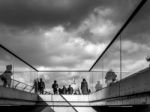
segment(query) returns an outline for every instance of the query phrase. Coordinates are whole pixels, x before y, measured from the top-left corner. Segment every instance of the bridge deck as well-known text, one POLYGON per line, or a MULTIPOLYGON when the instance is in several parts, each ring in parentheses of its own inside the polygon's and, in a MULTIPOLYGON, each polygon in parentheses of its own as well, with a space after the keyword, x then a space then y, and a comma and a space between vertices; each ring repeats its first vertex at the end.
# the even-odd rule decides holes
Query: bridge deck
POLYGON ((149 105, 150 103, 150 68, 147 68, 134 74, 124 79, 119 82, 115 83, 110 86, 103 89, 97 92, 90 95, 42 95, 38 96, 38 95, 14 89, 8 88, 0 87, 0 105, 37 105, 35 104, 41 105, 60 106, 93 106, 116 105, 149 105))
POLYGON ((9 88, 0 87, 0 105, 16 105, 14 106, 19 105, 35 105, 37 100, 38 100, 38 95, 31 93, 25 92, 20 90, 9 88))

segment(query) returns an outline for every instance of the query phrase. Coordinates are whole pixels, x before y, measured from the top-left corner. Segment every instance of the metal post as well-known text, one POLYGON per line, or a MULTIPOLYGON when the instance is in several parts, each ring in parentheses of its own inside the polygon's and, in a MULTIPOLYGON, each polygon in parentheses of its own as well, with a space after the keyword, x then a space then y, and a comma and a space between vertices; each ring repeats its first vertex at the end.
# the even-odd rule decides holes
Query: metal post
POLYGON ((120 33, 120 81, 122 78, 122 38, 120 33))

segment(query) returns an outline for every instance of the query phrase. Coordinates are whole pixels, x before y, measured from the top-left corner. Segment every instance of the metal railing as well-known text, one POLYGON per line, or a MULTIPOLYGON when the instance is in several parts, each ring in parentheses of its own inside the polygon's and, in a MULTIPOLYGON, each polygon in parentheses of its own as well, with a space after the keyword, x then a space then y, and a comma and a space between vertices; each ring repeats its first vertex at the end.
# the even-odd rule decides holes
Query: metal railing
MULTIPOLYGON (((23 82, 17 81, 19 80, 12 79, 11 89, 12 88, 17 89, 22 91, 31 92, 29 93, 34 93, 34 86, 27 84, 23 82)), ((52 94, 52 93, 48 91, 44 91, 44 94, 52 94)))

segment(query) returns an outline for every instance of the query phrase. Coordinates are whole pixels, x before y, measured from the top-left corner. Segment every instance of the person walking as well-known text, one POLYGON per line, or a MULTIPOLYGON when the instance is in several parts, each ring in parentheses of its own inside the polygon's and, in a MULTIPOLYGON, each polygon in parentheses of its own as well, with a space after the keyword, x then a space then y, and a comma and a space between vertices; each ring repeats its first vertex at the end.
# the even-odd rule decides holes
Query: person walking
POLYGON ((58 88, 59 94, 63 94, 62 89, 63 88, 59 88, 59 90, 58 88))
POLYGON ((10 87, 11 85, 11 79, 12 81, 11 76, 13 75, 12 70, 12 65, 11 64, 6 66, 6 70, 0 77, 3 82, 3 87, 8 87, 6 86, 10 87))
POLYGON ((55 94, 59 93, 57 92, 58 88, 58 85, 56 79, 52 85, 53 90, 54 94, 55 94))
POLYGON ((96 92, 102 89, 102 85, 101 85, 100 81, 97 81, 97 84, 95 86, 96 92))
POLYGON ((41 77, 40 79, 39 86, 39 90, 40 94, 44 94, 45 84, 42 79, 41 77))
POLYGON ((62 89, 63 94, 67 94, 67 89, 64 85, 62 89))
POLYGON ((82 82, 81 81, 81 86, 82 94, 86 95, 87 93, 88 95, 88 84, 86 80, 84 78, 82 82))
POLYGON ((71 85, 69 85, 68 90, 68 94, 73 94, 73 87, 72 89, 71 85))
POLYGON ((38 88, 38 79, 34 79, 34 84, 33 85, 34 91, 37 95, 39 89, 38 88))

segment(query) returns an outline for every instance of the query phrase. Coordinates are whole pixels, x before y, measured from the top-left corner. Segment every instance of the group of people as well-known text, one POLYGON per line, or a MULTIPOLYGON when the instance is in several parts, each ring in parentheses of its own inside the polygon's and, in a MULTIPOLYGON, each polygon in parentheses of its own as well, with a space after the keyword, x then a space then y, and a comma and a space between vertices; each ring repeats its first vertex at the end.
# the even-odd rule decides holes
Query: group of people
MULTIPOLYGON (((55 80, 53 84, 52 83, 53 93, 56 94, 81 94, 80 90, 78 86, 75 82, 75 79, 74 82, 70 85, 68 87, 67 89, 65 85, 64 84, 63 88, 59 88, 57 81, 55 80)), ((82 94, 84 94, 85 95, 90 93, 91 92, 89 88, 88 90, 88 84, 86 80, 84 78, 83 81, 81 83, 81 88, 82 94)))
POLYGON ((34 81, 33 89, 35 90, 35 94, 36 93, 44 94, 45 84, 42 79, 41 77, 39 82, 38 78, 37 80, 36 78, 34 81))
MULTIPOLYGON (((54 94, 81 94, 81 93, 85 95, 90 93, 91 92, 89 88, 88 90, 88 84, 86 80, 84 78, 83 81, 81 82, 81 86, 80 90, 79 87, 76 83, 74 79, 74 81, 70 86, 69 84, 68 89, 64 84, 63 88, 59 88, 57 81, 55 80, 53 84, 52 83, 52 87, 54 94), (80 91, 81 88, 81 92, 80 91)), ((12 65, 10 64, 11 65, 6 65, 6 69, 0 76, 0 78, 3 82, 3 87, 11 87, 11 79, 12 81, 11 76, 13 75, 12 70, 12 65)), ((35 90, 35 94, 36 93, 44 94, 45 84, 42 79, 41 77, 39 82, 39 79, 35 79, 34 81, 33 88, 35 90)), ((105 79, 105 84, 106 82, 107 86, 109 86, 116 81, 116 78, 117 76, 113 70, 109 70, 106 74, 105 79)), ((102 89, 102 84, 101 86, 100 81, 97 81, 97 83, 95 87, 96 91, 98 91, 102 89)))
POLYGON ((63 86, 63 88, 59 88, 58 90, 59 94, 73 94, 73 89, 70 84, 68 88, 65 87, 67 86, 63 86))
MULTIPOLYGON (((0 76, 0 78, 3 83, 3 87, 9 87, 10 89, 12 80, 11 76, 13 75, 12 69, 12 65, 10 64, 11 65, 6 65, 6 69, 0 76)), ((35 78, 33 88, 35 91, 35 93, 39 93, 38 92, 41 94, 45 93, 44 92, 45 87, 45 83, 43 81, 41 77, 39 82, 37 78, 37 81, 35 78)))
MULTIPOLYGON (((81 82, 81 87, 79 90, 79 86, 75 83, 75 79, 74 82, 72 84, 68 86, 68 89, 65 85, 61 88, 59 87, 57 82, 56 79, 52 85, 53 93, 56 94, 81 94, 86 95, 91 93, 91 91, 88 87, 88 83, 87 83, 86 79, 82 79, 84 80, 81 82), (80 91, 81 88, 81 93, 80 91)), ((117 76, 113 70, 112 69, 110 70, 106 73, 105 79, 105 83, 108 85, 106 86, 109 86, 116 81, 116 78, 117 76)), ((102 85, 99 80, 98 82, 97 80, 97 85, 96 83, 95 88, 96 92, 102 89, 102 85)))
POLYGON ((53 93, 56 94, 76 94, 74 93, 74 89, 70 84, 68 88, 67 89, 65 85, 64 84, 63 88, 60 88, 58 85, 57 81, 55 80, 53 84, 52 83, 53 93))

